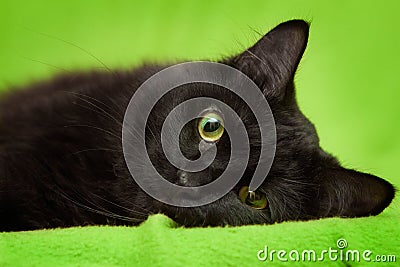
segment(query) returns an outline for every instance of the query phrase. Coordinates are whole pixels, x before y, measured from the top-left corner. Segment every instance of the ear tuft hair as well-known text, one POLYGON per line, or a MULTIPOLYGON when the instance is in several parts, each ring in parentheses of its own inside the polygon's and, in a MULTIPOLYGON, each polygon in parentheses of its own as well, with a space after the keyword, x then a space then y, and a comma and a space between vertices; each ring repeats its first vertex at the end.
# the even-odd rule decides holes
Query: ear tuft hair
POLYGON ((278 98, 281 99, 285 96, 285 91, 290 83, 293 79, 296 70, 307 44, 309 29, 309 24, 302 20, 292 20, 280 24, 263 37, 253 46, 247 49, 237 56, 230 60, 229 64, 243 72, 248 76, 261 88, 268 99, 278 98))

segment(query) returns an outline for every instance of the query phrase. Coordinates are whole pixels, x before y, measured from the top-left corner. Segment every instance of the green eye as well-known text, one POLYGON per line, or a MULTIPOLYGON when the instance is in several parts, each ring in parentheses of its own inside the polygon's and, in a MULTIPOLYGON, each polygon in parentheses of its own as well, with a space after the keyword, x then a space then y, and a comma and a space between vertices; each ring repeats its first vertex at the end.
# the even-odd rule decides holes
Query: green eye
POLYGON ((265 193, 257 191, 253 192, 249 192, 248 188, 249 187, 245 186, 240 189, 239 193, 239 197, 242 202, 243 203, 255 209, 264 209, 267 205, 267 199, 265 193))
POLYGON ((224 131, 223 123, 222 119, 218 114, 214 113, 206 113, 200 120, 198 124, 198 131, 202 139, 203 139, 208 142, 214 142, 218 141, 221 137, 224 131))

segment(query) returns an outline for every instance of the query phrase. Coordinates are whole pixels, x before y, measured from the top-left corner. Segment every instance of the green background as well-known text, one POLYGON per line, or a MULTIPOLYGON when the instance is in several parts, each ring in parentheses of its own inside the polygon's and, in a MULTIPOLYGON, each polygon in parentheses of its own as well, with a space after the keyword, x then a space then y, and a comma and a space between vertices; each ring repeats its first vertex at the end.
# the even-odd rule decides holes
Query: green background
MULTIPOLYGON (((399 83, 400 59, 400 4, 396 1, 146 1, 140 3, 111 1, 0 1, 0 90, 46 78, 58 72, 104 67, 93 55, 110 68, 128 68, 147 60, 190 59, 216 59, 239 52, 256 41, 257 35, 254 30, 265 33, 277 24, 288 19, 299 18, 311 21, 309 44, 296 76, 297 96, 302 110, 316 126, 321 140, 322 147, 338 157, 344 166, 378 175, 400 187, 399 167, 400 151, 399 123, 400 119, 400 87, 399 83)), ((314 233, 302 230, 312 226, 319 231, 318 237, 341 230, 347 233, 353 232, 352 241, 365 238, 362 233, 368 233, 368 240, 376 240, 375 246, 385 247, 384 240, 392 243, 390 248, 398 247, 391 234, 399 221, 400 203, 396 200, 383 215, 373 218, 351 220, 357 224, 335 219, 323 222, 281 224, 265 228, 265 233, 271 233, 271 242, 278 244, 292 244, 293 239, 281 240, 279 232, 299 228, 299 240, 314 233), (373 236, 378 229, 382 235, 373 236)), ((255 228, 249 228, 240 229, 242 234, 255 228)), ((181 232, 190 235, 199 230, 181 232)), ((265 244, 257 240, 256 248, 265 244)), ((220 232, 222 237, 229 230, 220 232)))

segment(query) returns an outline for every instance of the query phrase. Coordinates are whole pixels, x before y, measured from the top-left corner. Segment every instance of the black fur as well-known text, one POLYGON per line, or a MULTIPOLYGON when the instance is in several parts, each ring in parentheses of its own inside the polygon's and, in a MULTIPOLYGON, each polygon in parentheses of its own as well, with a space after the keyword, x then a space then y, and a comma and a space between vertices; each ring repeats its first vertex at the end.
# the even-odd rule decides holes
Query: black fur
MULTIPOLYGON (((168 65, 145 65, 132 71, 78 73, 60 76, 54 79, 3 95, 0 104, 0 231, 22 230, 100 224, 137 224, 146 219, 149 214, 162 212, 185 226, 262 224, 291 220, 304 220, 332 216, 352 217, 374 215, 379 213, 389 205, 394 196, 394 189, 392 185, 376 176, 342 168, 336 159, 322 150, 314 127, 298 108, 295 97, 293 77, 306 46, 309 26, 306 22, 296 20, 280 24, 253 46, 239 55, 222 61, 248 75, 263 91, 272 109, 277 127, 277 149, 272 169, 260 189, 266 193, 269 205, 263 210, 255 210, 240 201, 237 193, 241 186, 247 185, 258 160, 260 136, 254 116, 238 97, 219 87, 206 84, 193 84, 182 86, 169 93, 155 106, 147 126, 146 143, 152 160, 160 174, 177 184, 194 186, 207 183, 219 176, 226 166, 230 153, 229 139, 225 134, 219 142, 217 158, 207 170, 197 173, 185 173, 172 166, 163 155, 160 143, 160 130, 165 117, 173 107, 185 100, 197 96, 210 96, 221 100, 232 107, 244 121, 250 137, 251 155, 246 172, 237 186, 223 198, 211 204, 195 208, 179 208, 166 205, 155 200, 142 191, 130 176, 123 158, 121 144, 121 127, 126 106, 136 89, 148 78, 168 65)), ((194 122, 186 125, 180 135, 181 149, 186 157, 195 159, 198 155, 197 145, 200 139, 194 122)))

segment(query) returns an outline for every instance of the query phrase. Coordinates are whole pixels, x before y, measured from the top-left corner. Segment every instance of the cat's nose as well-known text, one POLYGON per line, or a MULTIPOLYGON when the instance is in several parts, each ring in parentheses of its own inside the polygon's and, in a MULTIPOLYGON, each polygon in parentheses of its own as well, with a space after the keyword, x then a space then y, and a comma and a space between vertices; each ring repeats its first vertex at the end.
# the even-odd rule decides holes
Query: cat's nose
POLYGON ((178 170, 177 173, 178 180, 178 184, 185 185, 189 184, 188 183, 188 173, 184 171, 180 170, 178 170))

